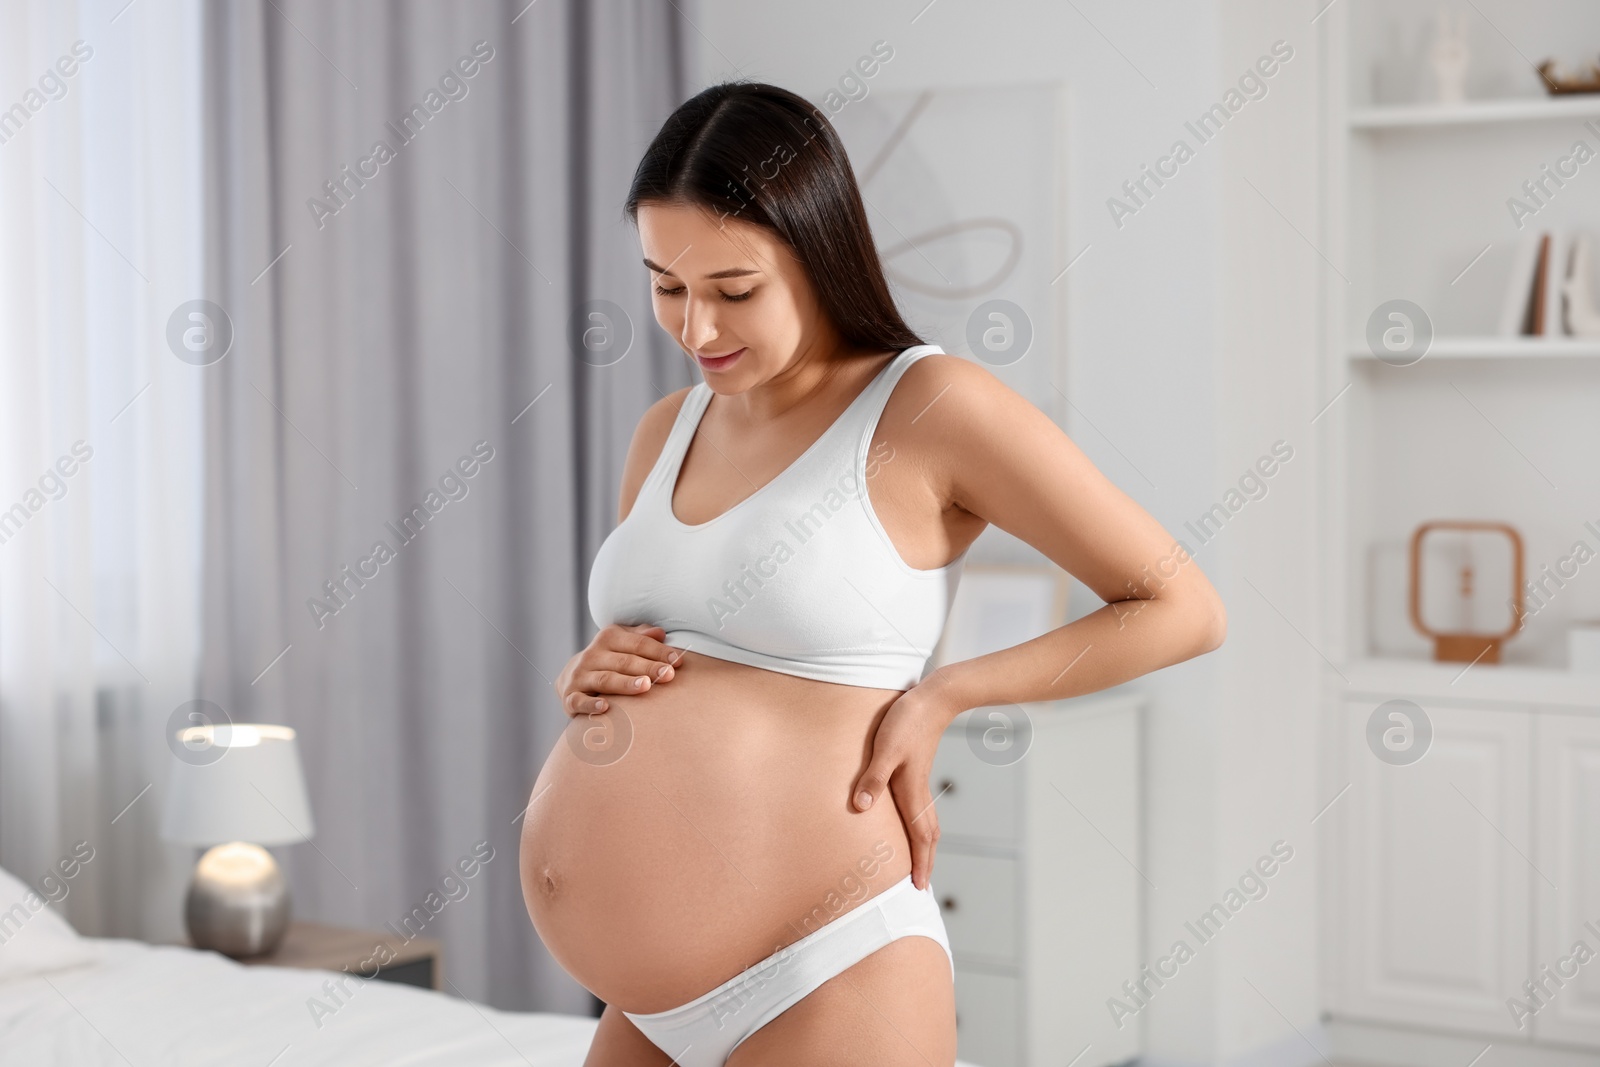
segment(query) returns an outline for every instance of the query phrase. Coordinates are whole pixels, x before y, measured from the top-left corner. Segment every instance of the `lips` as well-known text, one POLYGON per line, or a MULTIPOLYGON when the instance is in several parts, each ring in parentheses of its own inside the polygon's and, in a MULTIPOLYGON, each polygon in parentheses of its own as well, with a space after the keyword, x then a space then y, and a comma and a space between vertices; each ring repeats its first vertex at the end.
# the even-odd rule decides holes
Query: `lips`
POLYGON ((730 367, 741 358, 746 351, 745 347, 723 356, 712 358, 696 355, 697 361, 703 369, 710 371, 722 371, 730 367))

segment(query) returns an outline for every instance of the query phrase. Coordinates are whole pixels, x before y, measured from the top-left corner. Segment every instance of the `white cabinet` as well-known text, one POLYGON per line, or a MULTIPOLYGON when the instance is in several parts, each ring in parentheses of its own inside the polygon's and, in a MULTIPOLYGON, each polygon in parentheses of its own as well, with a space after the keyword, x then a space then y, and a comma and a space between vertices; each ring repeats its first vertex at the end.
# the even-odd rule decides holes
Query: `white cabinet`
POLYGON ((1019 860, 1010 856, 971 854, 941 845, 936 856, 938 880, 937 894, 953 953, 959 956, 1005 967, 1017 965, 1020 958, 1018 945, 1019 897, 1019 860))
POLYGON ((1333 862, 1343 881, 1345 929, 1332 950, 1343 955, 1343 1010, 1365 1018, 1517 1036, 1504 999, 1525 978, 1531 932, 1528 918, 1532 847, 1529 816, 1530 715, 1523 713, 1455 707, 1426 702, 1434 732, 1425 757, 1406 766, 1385 762, 1368 747, 1367 724, 1378 700, 1346 702, 1343 729, 1349 790, 1345 798, 1344 853, 1333 862))
POLYGON ((959 1055, 964 1061, 984 1067, 1002 1067, 1023 1062, 1019 1050, 1022 1037, 1020 1016, 1022 1008, 1021 979, 1014 973, 997 973, 973 969, 958 963, 955 996, 956 1002, 959 1055))
POLYGON ((1533 961, 1511 994, 1536 1009, 1530 1024, 1537 1038, 1600 1049, 1600 708, 1588 714, 1541 713, 1534 717, 1536 784, 1536 839, 1533 857, 1539 871, 1533 881, 1536 921, 1533 961), (1528 980, 1545 982, 1542 1004, 1533 1005, 1520 985, 1528 980), (1588 952, 1574 951, 1580 941, 1588 952), (1576 957, 1593 953, 1586 963, 1576 957))
POLYGON ((1367 723, 1380 700, 1339 699, 1332 726, 1340 741, 1331 793, 1349 786, 1325 823, 1330 916, 1327 938, 1328 1009, 1341 1024, 1399 1026, 1412 1037, 1375 1031, 1368 1048, 1398 1056, 1401 1048, 1445 1048, 1451 1039, 1492 1037, 1497 1045, 1521 1046, 1512 1062, 1575 1064, 1578 1049, 1600 1050, 1600 708, 1514 704, 1458 705, 1413 692, 1432 724, 1433 738, 1423 759, 1401 766, 1379 757, 1369 743, 1367 723))
POLYGON ((940 902, 955 961, 959 1057, 982 1067, 1029 1067, 1066 1064, 1088 1049, 1074 1067, 1099 1067, 1126 1062, 1141 1052, 1139 1026, 1118 1028, 1104 1004, 1138 971, 1142 899, 1140 732, 1141 696, 1112 691, 1051 703, 973 709, 956 718, 940 745, 931 778, 941 832, 930 885, 940 902), (1032 732, 1024 756, 1013 758, 1024 714, 1032 732))

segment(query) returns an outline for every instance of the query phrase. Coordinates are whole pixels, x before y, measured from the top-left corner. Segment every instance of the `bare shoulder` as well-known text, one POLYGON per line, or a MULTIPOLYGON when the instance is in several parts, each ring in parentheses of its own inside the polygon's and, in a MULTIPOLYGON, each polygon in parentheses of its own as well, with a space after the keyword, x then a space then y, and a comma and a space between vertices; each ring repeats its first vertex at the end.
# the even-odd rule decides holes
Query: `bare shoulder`
POLYGON ((1048 417, 981 363, 949 353, 931 353, 915 361, 905 370, 891 397, 885 419, 908 437, 939 453, 959 454, 978 437, 988 438, 997 433, 1016 432, 1018 420, 1038 431, 1040 420, 1053 426, 1048 417))
POLYGON ((952 399, 981 408, 996 403, 1027 402, 984 366, 976 361, 948 353, 937 352, 928 354, 913 362, 904 372, 895 392, 913 400, 922 399, 924 403, 952 399))
POLYGON ((634 432, 624 464, 619 495, 618 522, 624 519, 630 511, 645 480, 659 458, 678 415, 693 386, 674 391, 652 404, 641 417, 634 432))
POLYGON ((1013 489, 1071 453, 1074 448, 1051 418, 979 361, 946 353, 929 353, 906 369, 885 413, 886 425, 911 447, 923 471, 926 483, 945 506, 958 506, 1002 526, 996 513, 985 514, 981 506, 997 484, 1010 480, 1013 489))
POLYGON ((998 449, 1021 461, 1026 451, 1018 446, 1020 439, 1037 448, 1040 435, 1058 431, 1047 416, 978 361, 938 351, 921 357, 906 368, 891 394, 880 424, 884 438, 905 444, 928 489, 944 507, 965 506, 965 488, 973 480, 982 480, 998 449))

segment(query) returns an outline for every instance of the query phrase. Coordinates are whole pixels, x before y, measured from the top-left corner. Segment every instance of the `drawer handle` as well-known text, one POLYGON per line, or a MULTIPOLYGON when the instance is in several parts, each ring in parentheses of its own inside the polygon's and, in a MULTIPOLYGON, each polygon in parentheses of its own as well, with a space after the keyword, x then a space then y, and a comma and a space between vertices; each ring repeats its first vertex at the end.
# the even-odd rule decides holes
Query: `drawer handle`
POLYGON ((944 778, 939 782, 939 787, 936 791, 936 797, 948 794, 953 794, 956 790, 956 782, 950 778, 944 778))
POLYGON ((957 899, 952 896, 945 896, 940 903, 942 910, 947 911, 955 911, 957 908, 957 899))

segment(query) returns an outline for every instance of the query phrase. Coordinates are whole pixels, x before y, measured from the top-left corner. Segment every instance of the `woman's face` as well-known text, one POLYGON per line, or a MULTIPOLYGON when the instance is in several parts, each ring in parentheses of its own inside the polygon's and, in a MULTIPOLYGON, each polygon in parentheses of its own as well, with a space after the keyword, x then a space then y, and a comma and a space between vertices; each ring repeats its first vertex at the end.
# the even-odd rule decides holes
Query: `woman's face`
POLYGON ((659 323, 702 368, 707 384, 718 393, 739 393, 768 380, 805 359, 829 357, 834 346, 833 332, 821 312, 813 286, 785 243, 767 229, 695 206, 641 203, 636 213, 645 265, 651 270, 654 315, 659 323))

